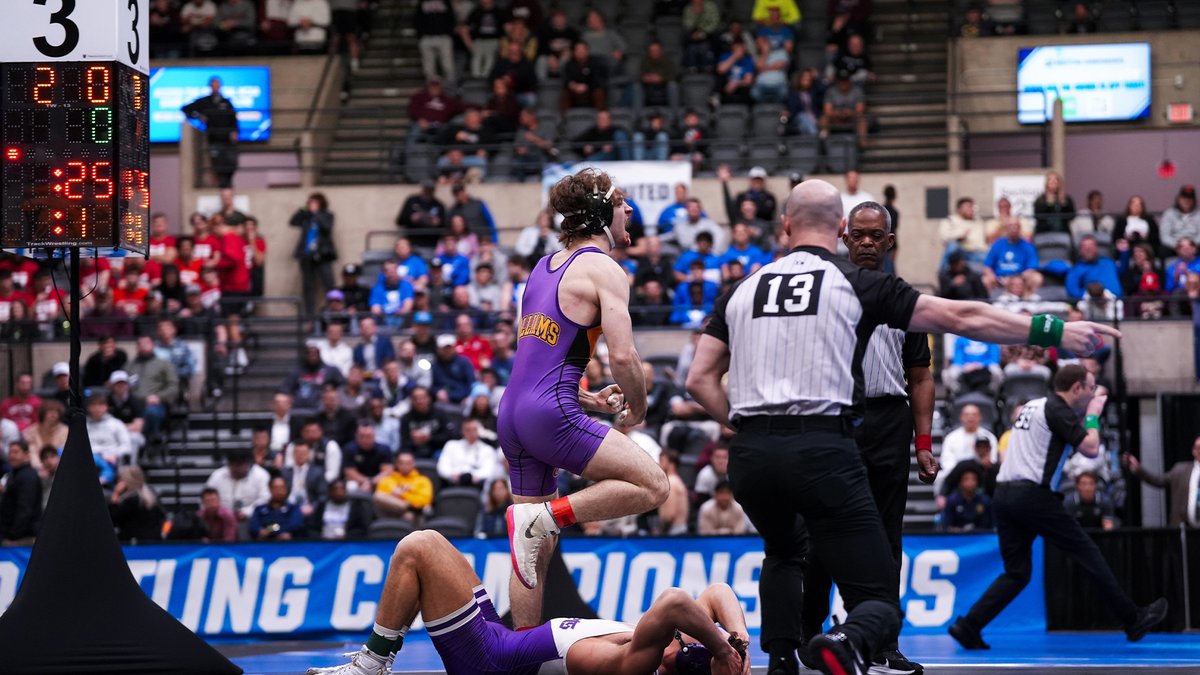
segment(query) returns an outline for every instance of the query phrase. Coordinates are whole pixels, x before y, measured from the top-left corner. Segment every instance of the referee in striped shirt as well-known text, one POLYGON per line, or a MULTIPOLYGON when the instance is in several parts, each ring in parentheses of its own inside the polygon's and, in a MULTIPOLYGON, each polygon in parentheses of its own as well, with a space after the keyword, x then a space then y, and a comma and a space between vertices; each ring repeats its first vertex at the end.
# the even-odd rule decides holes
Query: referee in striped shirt
POLYGON ((823 672, 838 675, 867 672, 870 658, 896 639, 901 621, 896 567, 852 432, 861 417, 864 352, 877 325, 885 324, 898 330, 948 332, 997 343, 1059 344, 1081 355, 1091 354, 1103 344, 1103 335, 1120 336, 1113 328, 1086 322, 1065 323, 1052 315, 1022 316, 976 302, 959 302, 923 295, 896 277, 858 267, 834 255, 843 224, 840 192, 828 183, 813 179, 794 187, 786 203, 781 220, 793 251, 741 281, 718 301, 688 374, 687 389, 714 419, 737 430, 731 444, 730 478, 735 495, 764 539, 765 558, 760 578, 763 647, 771 657, 769 675, 785 675, 799 671, 794 650, 800 645, 806 525, 817 561, 832 573, 848 608, 847 622, 809 642, 809 652, 823 672), (721 379, 728 373, 728 394, 721 379))
MULTIPOLYGON (((931 484, 939 471, 932 453, 931 429, 935 398, 935 388, 930 368, 931 357, 927 333, 906 332, 880 324, 870 337, 863 360, 864 397, 863 420, 855 429, 855 439, 865 465, 871 494, 879 511, 898 576, 902 557, 901 536, 909 482, 910 452, 914 439, 920 480, 931 484)), ((895 243, 890 214, 882 205, 870 200, 857 205, 849 212, 843 239, 852 262, 862 268, 881 271, 884 259, 895 243)), ((828 614, 832 580, 828 572, 810 554, 802 615, 805 640, 819 634, 828 614)), ((921 665, 910 661, 900 653, 898 644, 892 642, 872 658, 873 671, 890 675, 918 675, 924 671, 921 665)), ((805 663, 815 667, 810 658, 805 663)))

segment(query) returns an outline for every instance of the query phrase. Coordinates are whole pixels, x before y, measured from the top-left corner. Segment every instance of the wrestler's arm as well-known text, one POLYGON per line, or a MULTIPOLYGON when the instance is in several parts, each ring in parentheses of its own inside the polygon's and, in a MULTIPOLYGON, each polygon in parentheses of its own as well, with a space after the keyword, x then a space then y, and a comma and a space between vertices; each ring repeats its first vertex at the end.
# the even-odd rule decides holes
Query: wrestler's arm
POLYGON ((619 645, 596 639, 583 640, 571 649, 568 659, 568 672, 579 675, 640 675, 656 671, 663 660, 663 651, 673 640, 677 629, 694 637, 713 654, 713 675, 736 675, 743 672, 741 659, 704 608, 686 592, 673 587, 663 592, 637 624, 630 643, 619 645))
POLYGON ((633 426, 643 421, 647 410, 646 381, 640 358, 635 345, 629 309, 629 288, 624 270, 612 259, 604 257, 601 263, 594 267, 591 276, 597 288, 601 314, 601 324, 608 348, 610 369, 628 408, 626 426, 633 426))

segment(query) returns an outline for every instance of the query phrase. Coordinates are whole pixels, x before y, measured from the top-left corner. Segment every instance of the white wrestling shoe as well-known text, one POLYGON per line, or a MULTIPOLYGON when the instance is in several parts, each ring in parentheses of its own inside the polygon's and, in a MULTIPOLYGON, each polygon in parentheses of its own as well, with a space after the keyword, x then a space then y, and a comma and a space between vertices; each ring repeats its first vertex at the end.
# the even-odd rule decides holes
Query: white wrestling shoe
POLYGON ((522 585, 529 589, 535 588, 538 582, 536 570, 541 544, 549 536, 558 534, 560 530, 555 523, 547 503, 524 503, 509 506, 506 513, 509 543, 514 571, 522 585))
POLYGON ((386 661, 381 661, 378 656, 368 651, 364 645, 359 651, 343 654, 352 659, 349 663, 331 667, 317 668, 311 668, 306 671, 306 675, 390 675, 393 659, 390 655, 386 661))

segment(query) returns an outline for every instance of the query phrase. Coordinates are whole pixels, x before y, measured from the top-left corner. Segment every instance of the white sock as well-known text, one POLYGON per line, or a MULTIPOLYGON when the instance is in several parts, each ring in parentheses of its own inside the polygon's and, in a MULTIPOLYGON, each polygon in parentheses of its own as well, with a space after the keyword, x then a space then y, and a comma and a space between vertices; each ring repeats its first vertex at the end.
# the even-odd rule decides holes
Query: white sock
POLYGON ((392 629, 384 627, 377 623, 375 623, 373 627, 373 632, 383 637, 394 640, 407 633, 407 628, 399 629, 392 629))

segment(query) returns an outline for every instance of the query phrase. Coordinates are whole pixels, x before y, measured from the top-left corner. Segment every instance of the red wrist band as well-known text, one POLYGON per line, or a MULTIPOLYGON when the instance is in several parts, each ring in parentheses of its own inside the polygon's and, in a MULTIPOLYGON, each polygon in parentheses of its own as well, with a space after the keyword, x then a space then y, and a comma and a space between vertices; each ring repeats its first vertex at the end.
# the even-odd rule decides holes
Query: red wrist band
POLYGON ((915 446, 916 450, 927 450, 931 451, 932 447, 932 436, 929 434, 918 434, 915 438, 915 446))

